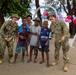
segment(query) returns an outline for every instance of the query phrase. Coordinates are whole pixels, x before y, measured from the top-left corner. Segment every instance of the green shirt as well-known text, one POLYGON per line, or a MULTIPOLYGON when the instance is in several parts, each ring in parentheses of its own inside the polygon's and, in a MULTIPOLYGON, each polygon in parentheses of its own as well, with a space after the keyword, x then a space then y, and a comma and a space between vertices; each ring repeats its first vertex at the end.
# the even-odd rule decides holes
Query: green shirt
POLYGON ((5 38, 6 38, 13 37, 11 38, 15 37, 18 31, 19 26, 18 25, 17 23, 13 24, 12 25, 12 21, 11 20, 4 22, 4 23, 1 28, 0 31, 0 35, 1 35, 5 38))
POLYGON ((52 31, 52 34, 55 34, 55 40, 60 40, 61 37, 64 36, 67 38, 71 37, 70 36, 69 30, 65 22, 60 20, 56 20, 56 23, 54 24, 52 23, 50 27, 52 31))

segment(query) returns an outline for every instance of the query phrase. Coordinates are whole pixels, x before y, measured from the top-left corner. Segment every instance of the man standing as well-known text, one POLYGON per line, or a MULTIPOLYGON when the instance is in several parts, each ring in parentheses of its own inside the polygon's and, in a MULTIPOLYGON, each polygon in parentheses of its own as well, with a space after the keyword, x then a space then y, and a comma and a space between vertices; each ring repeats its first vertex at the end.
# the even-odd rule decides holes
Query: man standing
POLYGON ((51 65, 53 66, 58 64, 59 57, 59 53, 61 45, 62 45, 63 54, 64 66, 64 71, 67 72, 68 70, 68 61, 67 54, 69 50, 69 38, 70 36, 69 31, 66 24, 64 24, 66 23, 60 20, 56 19, 56 15, 52 13, 49 13, 49 17, 48 15, 50 21, 52 22, 50 27, 52 31, 52 34, 55 34, 55 51, 54 56, 55 60, 51 65))
POLYGON ((17 33, 18 29, 18 24, 16 22, 19 18, 17 14, 13 14, 12 16, 12 20, 11 20, 4 22, 4 23, 1 28, 0 31, 0 64, 2 64, 4 55, 4 52, 7 45, 8 50, 9 62, 11 63, 12 62, 13 52, 13 45, 14 41, 13 40, 17 33))

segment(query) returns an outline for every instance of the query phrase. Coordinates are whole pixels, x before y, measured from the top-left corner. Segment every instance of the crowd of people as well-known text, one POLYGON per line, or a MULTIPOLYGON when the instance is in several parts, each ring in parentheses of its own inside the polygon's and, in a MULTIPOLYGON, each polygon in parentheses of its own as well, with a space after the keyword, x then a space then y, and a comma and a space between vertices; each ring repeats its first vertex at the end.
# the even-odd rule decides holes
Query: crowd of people
POLYGON ((64 64, 63 69, 66 73, 68 70, 68 60, 67 56, 69 49, 69 38, 70 36, 68 28, 64 21, 57 19, 55 14, 53 13, 49 13, 48 18, 48 19, 43 21, 42 26, 40 24, 40 20, 37 16, 34 20, 33 19, 34 23, 32 26, 32 17, 29 15, 25 17, 22 17, 22 23, 19 27, 18 24, 16 22, 19 18, 17 14, 13 14, 11 18, 12 18, 12 19, 5 22, 3 24, 0 30, 0 64, 4 63, 3 62, 4 54, 4 52, 7 45, 8 53, 9 61, 12 65, 12 63, 16 63, 16 62, 18 55, 22 49, 22 61, 23 63, 27 62, 25 60, 25 52, 28 57, 29 54, 29 60, 28 58, 27 63, 30 63, 32 60, 32 55, 34 51, 34 57, 35 55, 33 62, 36 63, 37 61, 38 51, 42 52, 41 53, 41 62, 40 60, 39 64, 43 64, 45 62, 44 55, 45 52, 46 56, 46 66, 48 67, 53 66, 58 64, 59 56, 59 52, 62 45, 63 56, 63 60, 64 64), (55 44, 54 42, 55 50, 54 55, 55 61, 51 64, 50 65, 49 58, 49 51, 50 51, 49 47, 50 43, 49 42, 55 35, 55 44), (14 39, 18 40, 17 41, 16 50, 15 49, 14 61, 13 58, 13 53, 14 43, 14 39), (48 28, 48 20, 52 22, 51 23, 50 28, 48 28), (30 52, 28 52, 28 46, 30 46, 30 52))

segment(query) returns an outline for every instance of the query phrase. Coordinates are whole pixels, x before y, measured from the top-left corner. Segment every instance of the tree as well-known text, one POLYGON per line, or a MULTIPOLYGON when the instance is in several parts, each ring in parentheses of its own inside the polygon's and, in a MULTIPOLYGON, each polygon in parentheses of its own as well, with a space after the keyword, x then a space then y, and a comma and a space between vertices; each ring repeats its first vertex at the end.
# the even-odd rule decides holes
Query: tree
POLYGON ((11 13, 15 13, 19 15, 20 16, 26 15, 30 13, 28 7, 29 9, 29 0, 0 0, 0 28, 4 21, 4 16, 9 16, 13 14, 11 13))
POLYGON ((67 15, 71 15, 72 17, 72 21, 69 25, 69 31, 71 35, 71 38, 73 38, 76 32, 76 27, 74 23, 73 22, 73 16, 76 16, 76 0, 66 0, 67 2, 67 6, 65 8, 65 6, 62 2, 61 4, 63 5, 64 9, 67 14, 67 15), (66 8, 67 8, 67 9, 66 10, 66 8), (68 10, 68 11, 67 12, 67 10, 68 10))
MULTIPOLYGON (((40 8, 37 13, 37 15, 40 19, 42 23, 41 15, 40 8)), ((39 0, 35 0, 36 8, 40 7, 39 4, 39 0)))

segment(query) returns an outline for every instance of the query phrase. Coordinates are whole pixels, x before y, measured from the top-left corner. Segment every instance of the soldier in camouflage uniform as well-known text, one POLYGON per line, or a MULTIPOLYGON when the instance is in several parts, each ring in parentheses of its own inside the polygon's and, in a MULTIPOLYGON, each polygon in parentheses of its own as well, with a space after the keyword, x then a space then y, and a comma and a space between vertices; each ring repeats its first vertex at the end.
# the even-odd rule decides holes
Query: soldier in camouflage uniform
POLYGON ((52 66, 57 65, 58 64, 59 56, 60 47, 62 46, 63 53, 64 67, 64 71, 68 71, 68 69, 67 62, 68 64, 67 54, 69 50, 69 38, 70 36, 68 27, 67 29, 67 24, 66 26, 65 22, 62 21, 57 19, 56 18, 55 14, 51 13, 49 13, 49 20, 52 22, 50 27, 52 31, 52 34, 56 35, 55 36, 55 51, 54 56, 55 60, 52 64, 52 66))
POLYGON ((7 45, 8 50, 9 62, 12 62, 13 52, 13 45, 14 41, 13 40, 17 33, 18 29, 18 24, 16 22, 19 18, 17 14, 13 14, 12 16, 12 20, 11 20, 4 22, 4 23, 1 28, 0 31, 0 64, 2 64, 4 55, 4 52, 7 45))

